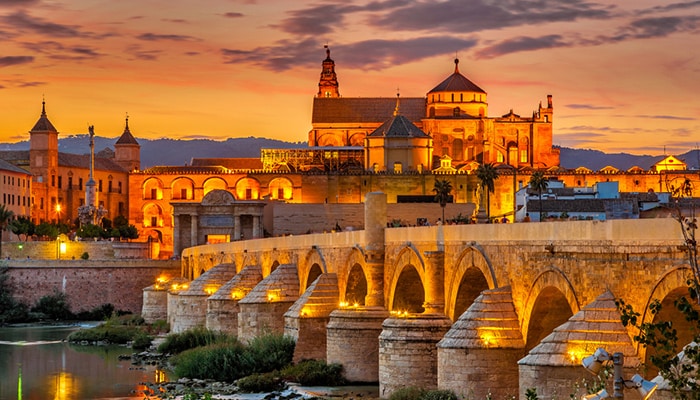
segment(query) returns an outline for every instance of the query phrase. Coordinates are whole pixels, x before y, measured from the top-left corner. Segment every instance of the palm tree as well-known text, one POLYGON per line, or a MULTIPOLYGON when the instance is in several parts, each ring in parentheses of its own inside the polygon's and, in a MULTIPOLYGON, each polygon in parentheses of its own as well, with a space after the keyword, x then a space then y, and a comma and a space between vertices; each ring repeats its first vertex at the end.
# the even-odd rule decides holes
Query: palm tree
POLYGON ((529 187, 533 190, 537 190, 539 197, 539 221, 542 221, 542 192, 548 189, 548 180, 541 171, 535 171, 531 177, 529 183, 529 187))
POLYGON ((477 177, 481 183, 482 187, 486 190, 487 200, 487 219, 490 220, 490 193, 493 193, 495 190, 495 182, 499 176, 497 171, 492 163, 485 163, 487 164, 482 164, 477 168, 476 173, 477 177))
POLYGON ((434 185, 433 191, 435 194, 435 201, 439 203, 442 208, 442 223, 445 224, 445 208, 450 199, 451 193, 453 188, 451 183, 447 180, 435 180, 434 185))
POLYGON ((0 205, 0 257, 2 253, 2 233, 7 227, 12 219, 14 215, 13 211, 6 208, 5 205, 0 205))

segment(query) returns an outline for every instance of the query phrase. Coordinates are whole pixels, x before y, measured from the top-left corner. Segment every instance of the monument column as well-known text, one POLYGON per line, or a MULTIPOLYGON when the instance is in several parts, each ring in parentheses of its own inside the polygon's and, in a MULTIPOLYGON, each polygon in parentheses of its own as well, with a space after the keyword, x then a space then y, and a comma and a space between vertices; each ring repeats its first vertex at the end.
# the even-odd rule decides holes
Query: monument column
POLYGON ((173 255, 179 256, 182 250, 182 245, 180 242, 180 231, 182 222, 179 214, 174 214, 173 240, 173 255))
POLYGON ((258 238, 262 236, 259 231, 260 231, 260 217, 258 216, 253 216, 253 238, 258 238))

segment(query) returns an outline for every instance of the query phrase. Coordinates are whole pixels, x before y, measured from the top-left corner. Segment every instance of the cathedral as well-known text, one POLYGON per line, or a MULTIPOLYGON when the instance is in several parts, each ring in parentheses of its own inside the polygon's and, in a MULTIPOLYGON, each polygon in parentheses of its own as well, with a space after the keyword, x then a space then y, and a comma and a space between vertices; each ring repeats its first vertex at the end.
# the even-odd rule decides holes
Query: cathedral
MULTIPOLYGON (((510 174, 514 179, 500 180, 497 196, 492 196, 492 209, 504 215, 512 212, 516 190, 527 184, 528 174, 537 169, 558 170, 560 152, 552 146, 553 105, 551 96, 528 117, 522 117, 512 111, 499 117, 488 117, 487 92, 463 75, 459 69, 459 60, 455 60, 452 73, 421 97, 343 98, 334 62, 327 47, 316 94, 313 99, 312 127, 308 135, 308 147, 301 149, 264 149, 259 159, 195 159, 187 166, 160 166, 141 170, 140 165, 140 146, 130 131, 128 118, 113 151, 99 152, 94 159, 94 178, 99 206, 106 210, 106 217, 126 216, 139 232, 141 240, 151 239, 159 244, 159 257, 177 256, 182 248, 200 244, 253 238, 279 234, 271 224, 274 204, 361 204, 367 192, 384 191, 390 203, 402 202, 407 198, 432 201, 434 180, 449 177, 454 188, 453 202, 459 204, 479 204, 478 182, 473 172, 480 163, 492 163, 504 174, 510 174)), ((31 173, 31 206, 23 209, 35 221, 75 221, 79 207, 85 205, 85 185, 90 177, 90 156, 58 152, 58 131, 49 120, 43 103, 39 119, 30 132, 30 150, 26 152, 1 152, 0 158, 31 173)))

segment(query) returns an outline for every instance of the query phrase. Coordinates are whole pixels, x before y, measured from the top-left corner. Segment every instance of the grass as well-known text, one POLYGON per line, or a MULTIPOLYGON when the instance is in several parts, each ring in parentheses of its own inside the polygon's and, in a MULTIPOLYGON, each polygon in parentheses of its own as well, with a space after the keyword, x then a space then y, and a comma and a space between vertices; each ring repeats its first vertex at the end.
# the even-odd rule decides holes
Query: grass
POLYGON ((197 327, 180 333, 176 333, 168 335, 163 343, 158 347, 158 352, 165 354, 178 354, 193 348, 211 345, 218 343, 237 341, 234 336, 200 327, 197 327))
POLYGON ((105 323, 92 328, 79 330, 70 334, 67 339, 70 342, 104 342, 114 344, 127 344, 131 342, 134 349, 141 350, 149 348, 153 339, 152 334, 159 333, 161 329, 167 328, 167 325, 157 324, 150 325, 146 324, 142 317, 133 315, 123 315, 110 317, 105 323))

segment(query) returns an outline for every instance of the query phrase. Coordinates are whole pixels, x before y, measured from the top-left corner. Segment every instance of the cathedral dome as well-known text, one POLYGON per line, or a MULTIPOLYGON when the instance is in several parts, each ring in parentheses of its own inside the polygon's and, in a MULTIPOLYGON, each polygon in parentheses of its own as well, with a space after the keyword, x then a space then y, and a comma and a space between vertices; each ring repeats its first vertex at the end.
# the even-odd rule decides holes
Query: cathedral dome
POLYGON ((453 73, 438 85, 428 92, 427 97, 427 112, 428 118, 440 117, 463 118, 483 117, 487 115, 487 96, 486 92, 470 80, 460 73, 458 68, 459 60, 455 59, 455 68, 453 73))

